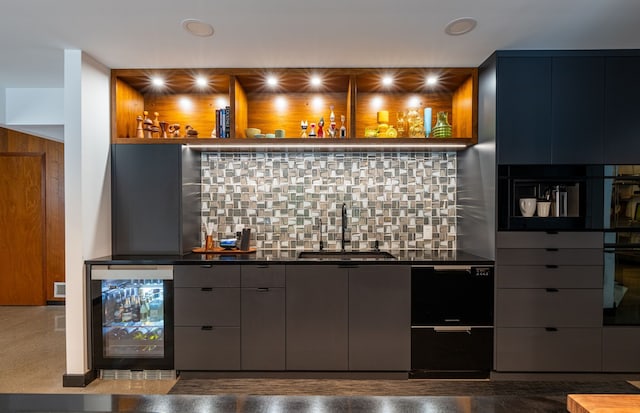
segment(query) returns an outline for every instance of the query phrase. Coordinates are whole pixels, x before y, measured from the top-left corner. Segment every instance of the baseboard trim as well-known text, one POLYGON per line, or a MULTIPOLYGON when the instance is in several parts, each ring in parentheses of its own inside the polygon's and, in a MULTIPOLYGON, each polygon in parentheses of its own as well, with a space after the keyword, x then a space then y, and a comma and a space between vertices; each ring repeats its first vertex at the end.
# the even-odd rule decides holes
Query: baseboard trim
POLYGON ((63 374, 63 387, 86 387, 90 383, 97 378, 97 373, 95 370, 91 370, 83 374, 63 374))
POLYGON ((299 379, 372 379, 405 380, 409 377, 407 372, 397 372, 393 371, 375 372, 371 371, 361 372, 325 371, 317 372, 313 371, 183 371, 178 372, 181 379, 212 379, 229 378, 227 379, 240 378, 299 379))

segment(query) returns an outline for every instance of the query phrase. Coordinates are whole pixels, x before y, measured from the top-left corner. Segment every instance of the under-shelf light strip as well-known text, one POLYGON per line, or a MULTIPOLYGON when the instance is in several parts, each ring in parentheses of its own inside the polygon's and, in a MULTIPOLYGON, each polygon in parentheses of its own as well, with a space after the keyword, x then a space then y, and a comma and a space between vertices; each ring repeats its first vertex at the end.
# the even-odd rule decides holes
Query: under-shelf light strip
MULTIPOLYGON (((285 144, 278 145, 272 149, 342 149, 346 148, 351 149, 393 149, 412 148, 416 149, 435 148, 464 148, 468 145, 462 144, 430 144, 426 145, 404 144, 341 144, 337 145, 325 144, 285 144)), ((195 146, 199 148, 212 149, 270 149, 271 147, 267 145, 239 144, 186 144, 189 146, 195 146)))

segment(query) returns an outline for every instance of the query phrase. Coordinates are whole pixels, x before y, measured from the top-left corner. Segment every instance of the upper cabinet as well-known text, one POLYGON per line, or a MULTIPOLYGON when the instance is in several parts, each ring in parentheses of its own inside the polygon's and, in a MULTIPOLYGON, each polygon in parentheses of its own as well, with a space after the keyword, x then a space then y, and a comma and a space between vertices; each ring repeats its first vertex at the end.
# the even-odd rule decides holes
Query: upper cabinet
POLYGON ((202 144, 235 147, 277 148, 287 144, 332 147, 413 147, 420 148, 439 147, 462 148, 477 143, 477 68, 404 68, 384 69, 325 68, 321 69, 112 69, 112 143, 162 143, 179 139, 194 145, 202 144))
POLYGON ((496 134, 498 163, 504 165, 527 164, 625 164, 637 162, 633 156, 640 148, 640 141, 635 139, 640 131, 640 120, 636 115, 640 110, 640 86, 635 79, 640 68, 640 52, 632 50, 605 50, 601 51, 520 51, 498 52, 494 56, 496 63, 496 134))
POLYGON ((605 164, 637 164, 640 151, 640 115, 640 84, 637 79, 640 72, 640 56, 620 56, 616 57, 608 57, 605 64, 606 80, 604 119, 604 134, 606 143, 604 149, 605 164))

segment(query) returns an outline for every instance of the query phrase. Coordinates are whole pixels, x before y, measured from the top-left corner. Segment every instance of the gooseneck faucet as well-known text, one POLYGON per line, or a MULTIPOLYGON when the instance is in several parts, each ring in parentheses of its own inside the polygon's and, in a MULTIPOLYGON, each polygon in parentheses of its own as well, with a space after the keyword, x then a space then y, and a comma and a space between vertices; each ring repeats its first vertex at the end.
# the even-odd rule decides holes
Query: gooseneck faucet
POLYGON ((347 210, 346 203, 343 203, 342 206, 341 227, 342 231, 341 242, 341 251, 345 253, 345 244, 351 242, 350 240, 346 240, 345 235, 347 227, 347 210))

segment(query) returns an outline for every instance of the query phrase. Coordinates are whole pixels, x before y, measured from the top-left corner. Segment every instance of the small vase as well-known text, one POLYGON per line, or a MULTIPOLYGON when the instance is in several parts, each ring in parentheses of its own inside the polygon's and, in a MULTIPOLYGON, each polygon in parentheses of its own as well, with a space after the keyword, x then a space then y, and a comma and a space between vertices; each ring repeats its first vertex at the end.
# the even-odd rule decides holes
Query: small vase
POLYGON ((448 121, 448 116, 447 112, 438 112, 435 126, 433 127, 432 134, 434 138, 448 138, 452 136, 452 128, 448 121))

